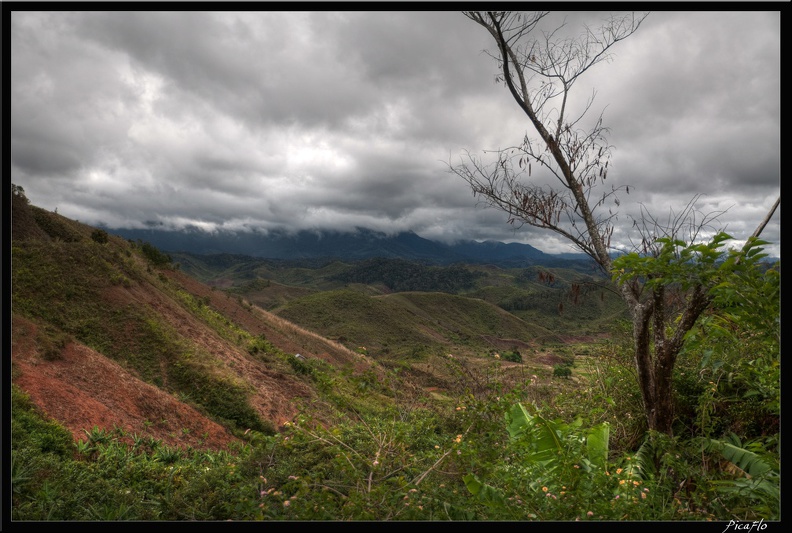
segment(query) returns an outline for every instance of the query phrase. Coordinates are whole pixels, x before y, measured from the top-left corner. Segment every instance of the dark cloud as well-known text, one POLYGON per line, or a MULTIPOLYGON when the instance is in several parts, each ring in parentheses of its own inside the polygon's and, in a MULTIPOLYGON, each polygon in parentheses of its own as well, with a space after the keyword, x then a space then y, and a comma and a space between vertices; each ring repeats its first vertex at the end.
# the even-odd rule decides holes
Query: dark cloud
MULTIPOLYGON (((456 12, 12 12, 11 17, 11 176, 37 204, 87 222, 139 228, 147 222, 173 227, 264 229, 277 227, 346 229, 363 226, 384 231, 413 230, 426 237, 447 240, 469 238, 528 242, 546 251, 568 251, 565 242, 526 226, 514 232, 501 212, 477 206, 465 183, 447 170, 468 149, 475 153, 517 144, 530 126, 503 86, 493 82, 498 66, 483 50, 493 48, 487 32, 456 12)), ((633 37, 615 47, 612 61, 597 66, 576 84, 572 106, 580 109, 595 90, 592 117, 602 112, 615 149, 608 184, 630 185, 630 195, 622 194, 617 238, 627 241, 631 219, 642 207, 665 216, 671 206, 682 207, 699 196, 702 211, 725 212, 720 220, 740 239, 751 233, 780 192, 780 15, 772 12, 660 12, 651 14, 633 37)), ((577 35, 585 23, 596 27, 608 14, 597 12, 570 12, 548 16, 545 23, 556 24, 566 19, 563 35, 577 35)), ((778 213, 764 235, 780 246, 778 213)))

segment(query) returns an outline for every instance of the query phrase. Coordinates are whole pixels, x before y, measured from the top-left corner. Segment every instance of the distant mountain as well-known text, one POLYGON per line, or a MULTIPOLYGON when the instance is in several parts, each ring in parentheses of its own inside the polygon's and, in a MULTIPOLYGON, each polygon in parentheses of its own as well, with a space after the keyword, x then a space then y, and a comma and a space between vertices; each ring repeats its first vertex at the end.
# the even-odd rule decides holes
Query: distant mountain
POLYGON ((155 229, 116 229, 108 231, 128 239, 145 241, 166 252, 183 252, 206 255, 213 254, 236 254, 262 258, 291 260, 300 259, 336 258, 346 260, 359 260, 373 258, 396 258, 433 264, 449 264, 458 262, 479 263, 490 263, 513 266, 543 265, 548 266, 580 266, 588 261, 582 254, 577 258, 547 254, 530 245, 490 241, 480 242, 471 240, 448 244, 423 238, 413 232, 403 232, 390 236, 384 233, 362 228, 352 232, 326 231, 319 232, 305 231, 290 233, 283 231, 273 231, 265 234, 256 232, 226 232, 208 233, 198 229, 190 229, 182 231, 170 231, 155 229))

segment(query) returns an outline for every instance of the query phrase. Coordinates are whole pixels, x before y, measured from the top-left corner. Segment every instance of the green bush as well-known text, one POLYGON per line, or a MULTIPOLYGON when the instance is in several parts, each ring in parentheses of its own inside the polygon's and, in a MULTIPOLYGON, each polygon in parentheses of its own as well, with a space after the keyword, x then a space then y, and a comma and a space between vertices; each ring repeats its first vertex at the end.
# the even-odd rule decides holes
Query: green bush
POLYGON ((108 242, 109 238, 106 231, 99 229, 97 229, 92 232, 91 236, 92 240, 100 244, 104 244, 108 242))
POLYGON ((554 365, 553 370, 553 375, 556 377, 568 378, 572 375, 572 371, 570 366, 566 364, 557 364, 559 365, 554 365))
POLYGON ((164 253, 148 242, 140 242, 141 250, 144 255, 153 266, 164 266, 168 265, 172 262, 172 258, 167 254, 164 253))
POLYGON ((11 389, 12 413, 12 450, 20 447, 23 443, 36 449, 37 453, 51 453, 64 458, 69 457, 73 451, 73 442, 71 434, 64 428, 57 423, 46 420, 36 408, 28 396, 12 383, 11 389))
POLYGON ((304 375, 310 375, 313 373, 313 369, 303 356, 298 357, 297 355, 292 356, 287 354, 287 360, 292 369, 299 374, 304 375))
POLYGON ((503 354, 503 359, 507 361, 518 363, 522 363, 523 361, 521 353, 517 350, 511 350, 503 354))

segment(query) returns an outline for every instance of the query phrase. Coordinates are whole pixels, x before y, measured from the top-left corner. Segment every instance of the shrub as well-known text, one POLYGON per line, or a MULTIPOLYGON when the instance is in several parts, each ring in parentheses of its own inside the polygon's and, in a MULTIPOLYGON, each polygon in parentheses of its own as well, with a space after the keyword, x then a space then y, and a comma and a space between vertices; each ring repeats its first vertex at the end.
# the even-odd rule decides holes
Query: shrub
POLYGON ((522 358, 521 353, 517 350, 510 350, 512 351, 505 352, 503 356, 504 360, 517 363, 522 363, 522 358))
POLYGON ((287 356, 287 360, 290 365, 295 372, 299 374, 306 375, 310 375, 313 373, 313 369, 305 360, 302 356, 297 357, 298 354, 294 356, 287 356))
POLYGON ((51 453, 64 458, 71 456, 73 448, 73 442, 71 433, 60 425, 52 421, 45 420, 28 396, 20 389, 12 384, 11 390, 12 410, 12 448, 17 449, 24 443, 35 449, 35 454, 51 453))
POLYGON ((108 242, 108 235, 106 231, 99 229, 97 229, 92 232, 91 237, 92 240, 100 244, 104 244, 108 242))
POLYGON ((148 242, 142 242, 141 247, 141 251, 151 264, 155 266, 165 266, 171 263, 172 259, 169 255, 164 253, 148 242))
POLYGON ((566 364, 558 364, 553 367, 553 375, 556 377, 560 377, 567 378, 571 376, 572 372, 571 367, 566 364))

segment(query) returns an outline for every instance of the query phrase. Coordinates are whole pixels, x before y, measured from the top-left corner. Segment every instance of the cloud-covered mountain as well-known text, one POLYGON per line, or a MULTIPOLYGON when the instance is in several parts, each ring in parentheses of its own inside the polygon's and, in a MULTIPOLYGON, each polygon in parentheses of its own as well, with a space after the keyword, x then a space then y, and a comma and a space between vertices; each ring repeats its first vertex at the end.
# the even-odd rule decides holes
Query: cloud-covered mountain
POLYGON ((284 230, 265 233, 253 232, 207 232, 197 229, 174 231, 155 229, 117 229, 109 231, 128 239, 146 241, 166 252, 185 252, 197 254, 217 254, 222 253, 237 254, 270 259, 302 259, 335 258, 347 260, 361 260, 375 257, 396 258, 438 264, 445 264, 457 262, 560 266, 571 261, 585 261, 585 256, 547 254, 528 244, 489 241, 481 242, 470 240, 448 244, 423 238, 413 232, 403 232, 391 235, 368 229, 359 228, 354 232, 322 231, 302 231, 291 233, 284 230))

